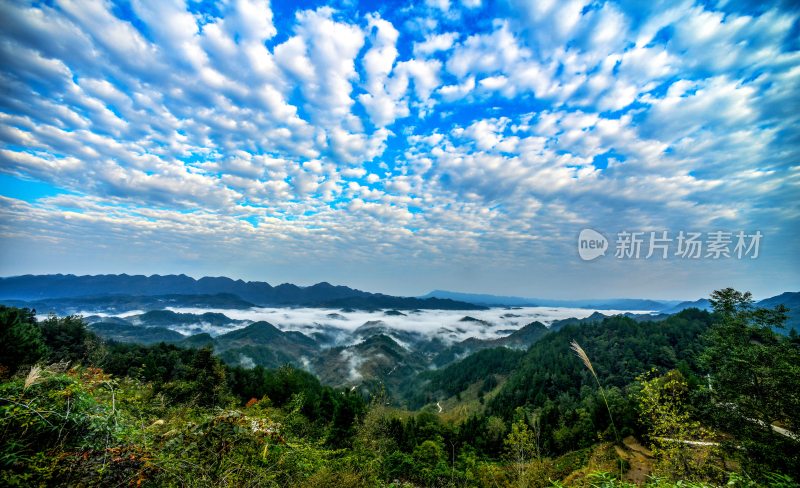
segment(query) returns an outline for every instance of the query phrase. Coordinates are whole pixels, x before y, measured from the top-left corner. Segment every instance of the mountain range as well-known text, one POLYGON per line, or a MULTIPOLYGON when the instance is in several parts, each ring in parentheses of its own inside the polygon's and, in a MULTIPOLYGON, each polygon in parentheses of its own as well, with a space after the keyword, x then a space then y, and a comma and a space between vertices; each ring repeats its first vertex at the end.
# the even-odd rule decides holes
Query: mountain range
MULTIPOLYGON (((26 303, 38 305, 38 309, 61 308, 92 308, 105 305, 111 311, 142 309, 157 310, 166 306, 181 307, 243 309, 255 306, 348 308, 369 310, 386 309, 402 309, 480 310, 489 307, 554 307, 587 308, 598 310, 637 310, 673 314, 687 308, 711 309, 708 299, 689 301, 621 298, 564 300, 481 294, 436 290, 420 297, 401 297, 369 292, 323 282, 308 286, 300 286, 288 283, 273 286, 266 282, 236 280, 226 277, 205 277, 197 279, 184 275, 137 275, 117 274, 76 276, 71 274, 0 276, 0 299, 4 303, 22 305, 26 303)), ((797 292, 787 292, 757 303, 766 306, 771 303, 796 302, 797 292)))
POLYGON ((286 283, 274 286, 265 282, 236 280, 225 277, 206 277, 197 279, 184 275, 105 275, 83 276, 56 274, 52 275, 28 275, 0 278, 0 300, 9 305, 30 307, 42 311, 53 311, 60 314, 104 307, 110 313, 118 313, 128 310, 156 310, 166 307, 249 308, 254 306, 271 307, 314 307, 347 308, 371 310, 388 308, 404 309, 478 310, 487 308, 482 305, 435 297, 400 297, 363 291, 343 286, 335 286, 325 282, 305 287, 286 283))
MULTIPOLYGON (((0 277, 0 302, 7 305, 31 308, 43 313, 63 315, 89 312, 115 315, 135 310, 158 311, 168 308, 249 309, 255 307, 301 307, 334 308, 345 310, 391 310, 387 313, 403 314, 398 310, 484 310, 490 307, 552 307, 589 308, 597 310, 638 310, 652 312, 639 318, 644 320, 677 313, 688 308, 711 310, 709 299, 686 301, 620 298, 613 299, 560 300, 464 293, 436 290, 419 297, 401 297, 363 291, 345 286, 336 286, 326 282, 304 287, 286 283, 274 286, 266 282, 235 280, 225 277, 205 277, 197 279, 184 275, 137 275, 117 274, 76 276, 69 274, 0 277)), ((800 292, 787 292, 756 302, 756 306, 769 307, 782 304, 790 309, 784 334, 793 329, 800 329, 800 292)))
POLYGON ((590 308, 600 310, 626 310, 659 311, 667 307, 677 305, 680 301, 664 300, 620 298, 614 299, 600 299, 566 300, 521 297, 484 294, 464 293, 441 290, 434 290, 421 298, 436 298, 449 299, 492 307, 504 306, 509 307, 551 307, 590 308))
MULTIPOLYGON (((421 297, 397 297, 323 283, 305 287, 288 284, 272 286, 265 282, 248 282, 221 277, 196 279, 183 275, 130 276, 125 274, 92 276, 53 275, 0 278, 0 303, 60 314, 96 313, 85 317, 91 329, 103 338, 124 342, 152 343, 165 342, 190 347, 210 346, 226 363, 250 366, 278 367, 287 363, 313 372, 330 385, 386 388, 389 394, 401 394, 421 372, 443 368, 480 351, 498 348, 523 351, 562 328, 602 322, 609 315, 597 311, 585 318, 568 318, 545 323, 529 319, 523 322, 517 307, 553 307, 592 308, 596 310, 650 310, 658 313, 622 313, 639 322, 654 322, 692 308, 708 310, 711 303, 706 299, 682 302, 635 299, 597 300, 544 300, 436 291, 421 297), (241 315, 254 307, 333 309, 316 312, 325 317, 300 330, 283 330, 264 320, 242 320, 217 312, 182 313, 167 309, 228 309, 241 315), (414 314, 417 321, 421 310, 433 310, 435 334, 395 327, 390 324, 414 314), (466 313, 459 319, 447 310, 482 311, 492 306, 498 321, 486 322, 486 312, 466 313), (464 336, 472 327, 492 333, 488 336, 464 336), (349 328, 336 325, 365 316, 370 317, 349 328), (513 329, 502 329, 500 318, 517 322, 513 329)), ((800 292, 789 292, 757 302, 756 306, 771 307, 782 304, 790 309, 784 333, 800 327, 800 292)))
MULTIPOLYGON (((558 300, 464 293, 436 290, 427 294, 422 298, 435 298, 450 299, 490 307, 504 306, 509 307, 554 307, 587 308, 599 310, 631 310, 652 311, 649 315, 639 314, 638 320, 651 320, 663 318, 667 315, 675 314, 687 309, 692 308, 708 311, 712 309, 711 302, 705 298, 692 301, 657 300, 647 299, 598 299, 576 300, 558 300)), ((788 319, 783 333, 793 329, 800 330, 800 292, 785 292, 779 295, 754 302, 755 306, 759 307, 772 308, 780 304, 789 308, 788 319)))

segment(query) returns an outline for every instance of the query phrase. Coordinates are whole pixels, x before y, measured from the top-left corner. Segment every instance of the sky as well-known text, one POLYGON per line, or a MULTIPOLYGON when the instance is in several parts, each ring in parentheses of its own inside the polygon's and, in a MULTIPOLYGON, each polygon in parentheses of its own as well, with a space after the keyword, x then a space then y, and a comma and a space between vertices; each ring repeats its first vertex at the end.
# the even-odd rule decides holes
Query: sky
POLYGON ((0 3, 0 274, 103 273, 208 275, 304 285, 324 281, 393 294, 420 295, 433 289, 553 298, 643 297, 694 300, 729 285, 761 297, 800 290, 800 11, 794 2, 727 1, 449 0, 378 2, 132 0, 117 2, 48 1, 0 3), (606 253, 584 261, 578 251, 578 235, 587 228, 608 239, 606 253), (699 233, 700 255, 680 254, 679 233, 699 233), (634 233, 645 239, 639 258, 624 249, 623 234, 634 233), (723 241, 730 257, 710 252, 713 240, 723 241), (667 249, 648 252, 658 236, 667 249), (740 231, 746 246, 735 251, 740 231))

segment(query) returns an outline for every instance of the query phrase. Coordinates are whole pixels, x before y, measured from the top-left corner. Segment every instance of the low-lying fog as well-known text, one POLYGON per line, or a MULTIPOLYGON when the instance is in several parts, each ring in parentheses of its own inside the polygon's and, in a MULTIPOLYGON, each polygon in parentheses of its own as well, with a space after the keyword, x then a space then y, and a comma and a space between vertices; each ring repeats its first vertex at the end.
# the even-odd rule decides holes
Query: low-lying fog
MULTIPOLYGON (((266 321, 284 331, 297 331, 310 336, 317 332, 336 337, 336 344, 345 344, 359 341, 351 333, 368 322, 399 332, 417 333, 430 338, 437 336, 446 342, 457 342, 472 337, 480 339, 492 339, 506 336, 530 322, 537 321, 550 325, 553 321, 572 317, 584 318, 597 311, 593 309, 550 307, 524 307, 520 308, 495 308, 469 311, 443 310, 398 311, 386 310, 369 312, 337 309, 303 308, 254 308, 245 310, 186 308, 166 308, 174 312, 198 314, 209 312, 221 313, 234 320, 246 321, 219 326, 205 323, 174 325, 169 328, 185 335, 190 335, 205 332, 215 336, 235 330, 257 321, 266 321), (466 316, 476 320, 464 320, 466 316)), ((614 310, 601 310, 603 314, 610 315, 628 312, 645 313, 650 311, 614 310)), ((143 312, 137 311, 119 315, 121 317, 129 317, 143 312)))

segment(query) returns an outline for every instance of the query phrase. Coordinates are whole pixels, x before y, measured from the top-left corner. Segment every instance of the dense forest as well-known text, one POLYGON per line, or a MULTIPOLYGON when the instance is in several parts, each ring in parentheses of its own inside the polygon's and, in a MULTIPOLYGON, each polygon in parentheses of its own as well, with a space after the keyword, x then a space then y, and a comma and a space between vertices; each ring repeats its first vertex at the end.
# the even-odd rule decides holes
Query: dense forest
POLYGON ((796 486, 800 472, 800 338, 774 332, 786 319, 786 308, 756 308, 749 294, 727 289, 712 294, 713 313, 690 308, 660 321, 639 321, 623 316, 567 325, 543 335, 525 351, 498 347, 481 350, 443 368, 422 372, 401 390, 409 408, 397 408, 380 389, 334 389, 311 374, 288 366, 274 369, 228 365, 208 347, 191 348, 161 343, 148 346, 100 340, 78 316, 37 318, 33 310, 0 306, 0 484, 7 486, 577 486, 796 486))

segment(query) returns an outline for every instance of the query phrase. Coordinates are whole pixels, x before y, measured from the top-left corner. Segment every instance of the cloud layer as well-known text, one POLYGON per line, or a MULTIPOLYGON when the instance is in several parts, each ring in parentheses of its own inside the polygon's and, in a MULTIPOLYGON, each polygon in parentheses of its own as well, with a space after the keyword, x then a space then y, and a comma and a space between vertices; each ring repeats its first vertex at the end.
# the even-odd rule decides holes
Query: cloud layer
MULTIPOLYGON (((169 310, 179 313, 200 314, 210 312, 223 314, 234 320, 246 321, 220 326, 206 323, 180 324, 168 327, 185 335, 207 333, 216 336, 242 328, 256 321, 266 321, 283 331, 296 331, 311 337, 317 334, 334 339, 326 345, 350 345, 360 342, 365 337, 357 332, 364 325, 388 329, 389 334, 403 346, 403 333, 409 333, 423 340, 438 339, 446 343, 460 342, 469 338, 484 339, 495 339, 507 336, 535 320, 549 326, 553 321, 569 318, 585 318, 598 311, 593 309, 554 307, 520 307, 512 309, 500 308, 471 311, 425 310, 399 315, 388 314, 384 311, 343 311, 339 309, 301 308, 257 308, 242 310, 218 309, 180 308, 169 307, 169 310), (466 316, 477 320, 463 320, 466 316)), ((613 315, 627 312, 646 313, 651 311, 601 310, 604 315, 613 315)), ((142 311, 132 311, 116 316, 125 318, 139 315, 142 311)), ((89 316, 95 314, 90 311, 82 315, 89 316)))
POLYGON ((0 209, 1 269, 4 275, 31 272, 182 272, 308 283, 324 279, 397 293, 420 293, 434 287, 521 294, 588 295, 599 280, 610 280, 607 293, 690 297, 718 286, 737 285, 766 294, 794 286, 800 273, 795 242, 800 236, 800 64, 798 10, 779 3, 754 6, 737 2, 547 2, 415 2, 365 10, 335 3, 295 10, 292 2, 226 1, 206 7, 180 1, 56 2, 6 2, 0 5, 0 209), (589 267, 577 260, 575 237, 586 226, 610 233, 625 230, 762 230, 766 244, 758 263, 606 262, 589 267), (652 275, 670 274, 655 286, 652 275))

